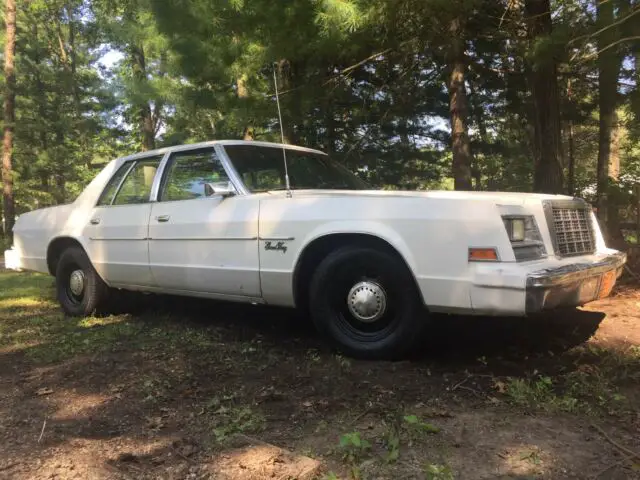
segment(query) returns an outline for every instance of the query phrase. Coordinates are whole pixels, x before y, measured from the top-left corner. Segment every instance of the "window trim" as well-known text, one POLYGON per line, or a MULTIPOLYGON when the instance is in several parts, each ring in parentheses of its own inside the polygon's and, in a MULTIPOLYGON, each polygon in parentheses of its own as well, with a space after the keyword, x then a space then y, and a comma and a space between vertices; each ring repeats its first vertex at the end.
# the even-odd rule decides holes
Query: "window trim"
POLYGON ((113 202, 117 194, 120 190, 124 181, 127 177, 134 166, 137 162, 137 160, 129 160, 124 162, 117 168, 113 174, 106 183, 97 199, 95 206, 96 208, 107 207, 113 206, 113 202), (109 201, 102 204, 100 203, 105 195, 105 193, 111 184, 111 180, 128 164, 130 165, 126 169, 124 176, 120 180, 109 201))
POLYGON ((142 157, 135 158, 130 160, 125 160, 109 179, 103 188, 103 189, 95 204, 95 208, 114 207, 122 207, 140 205, 144 205, 152 203, 153 194, 153 190, 156 184, 157 179, 167 155, 166 153, 161 155, 158 154, 154 155, 152 154, 142 157), (114 205, 114 201, 120 192, 126 180, 132 171, 139 163, 154 159, 154 158, 158 159, 158 165, 156 168, 156 172, 151 186, 151 190, 147 201, 142 203, 128 204, 114 205), (126 169, 126 173, 120 181, 109 203, 101 205, 99 204, 111 180, 120 170, 120 169, 128 163, 132 164, 126 169))
POLYGON ((193 154, 200 151, 205 152, 209 151, 214 158, 219 162, 229 181, 239 195, 246 195, 246 190, 243 185, 242 190, 238 186, 238 182, 234 180, 234 174, 237 179, 237 173, 231 171, 228 164, 222 156, 216 145, 206 146, 199 145, 191 148, 182 148, 168 152, 165 159, 163 159, 162 170, 157 177, 158 181, 157 189, 152 194, 152 201, 155 203, 164 203, 190 201, 207 199, 213 197, 203 197, 190 199, 174 200, 161 200, 162 189, 169 175, 173 157, 183 154, 193 154))

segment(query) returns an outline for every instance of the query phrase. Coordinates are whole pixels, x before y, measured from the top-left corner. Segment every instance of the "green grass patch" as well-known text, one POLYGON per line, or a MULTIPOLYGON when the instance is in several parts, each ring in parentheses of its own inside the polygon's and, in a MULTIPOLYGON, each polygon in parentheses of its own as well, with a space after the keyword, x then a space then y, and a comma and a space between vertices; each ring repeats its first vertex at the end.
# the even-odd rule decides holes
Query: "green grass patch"
POLYGON ((575 350, 578 356, 575 369, 565 374, 553 377, 540 375, 530 378, 509 378, 505 384, 504 391, 511 403, 519 406, 551 412, 558 411, 577 413, 594 414, 604 412, 611 414, 616 414, 631 410, 634 407, 620 391, 623 386, 636 384, 640 379, 640 346, 614 347, 605 347, 586 345, 575 350))
POLYGON ((137 317, 128 314, 78 319, 67 317, 63 314, 56 300, 53 280, 50 276, 27 273, 0 273, 0 348, 4 351, 22 351, 27 358, 37 363, 59 362, 78 355, 103 353, 129 349, 136 351, 160 348, 165 352, 182 351, 210 352, 217 339, 213 331, 207 328, 193 328, 166 315, 160 315, 150 312, 137 317))

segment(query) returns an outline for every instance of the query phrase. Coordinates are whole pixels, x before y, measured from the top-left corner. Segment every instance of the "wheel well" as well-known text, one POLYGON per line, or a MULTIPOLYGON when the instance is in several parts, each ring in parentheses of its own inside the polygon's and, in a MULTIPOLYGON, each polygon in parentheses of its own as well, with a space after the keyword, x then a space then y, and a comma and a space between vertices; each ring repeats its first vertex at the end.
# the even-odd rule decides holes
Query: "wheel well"
POLYGON ((47 264, 49 272, 51 275, 55 276, 58 262, 63 252, 68 248, 72 246, 78 246, 82 248, 80 242, 73 238, 69 237, 61 237, 53 240, 49 245, 47 251, 47 264))
POLYGON ((313 274, 322 260, 333 251, 339 248, 349 245, 374 248, 391 254, 399 259, 408 268, 405 260, 395 248, 386 241, 373 235, 365 234, 330 234, 314 240, 305 248, 295 268, 293 279, 293 288, 295 305, 302 310, 306 310, 308 306, 309 287, 313 274))

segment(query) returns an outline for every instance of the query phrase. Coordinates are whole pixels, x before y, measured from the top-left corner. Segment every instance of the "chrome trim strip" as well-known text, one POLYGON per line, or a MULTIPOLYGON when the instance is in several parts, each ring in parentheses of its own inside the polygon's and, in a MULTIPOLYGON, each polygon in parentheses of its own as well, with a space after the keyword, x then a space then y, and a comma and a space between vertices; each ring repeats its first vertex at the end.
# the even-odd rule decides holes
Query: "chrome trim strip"
MULTIPOLYGON (((103 205, 106 206, 113 206, 113 203, 123 185, 124 182, 127 178, 130 173, 137 163, 137 161, 133 160, 135 161, 131 161, 131 165, 130 166, 127 170, 125 174, 120 181, 108 205, 103 205)), ((109 181, 108 181, 103 190, 107 188, 109 181)), ((118 168, 114 174, 115 176, 119 170, 118 168)), ((99 197, 98 200, 99 202, 99 197)))
POLYGON ((619 269, 626 263, 627 257, 626 253, 622 252, 618 252, 607 256, 597 262, 587 263, 575 263, 560 267, 547 269, 534 272, 527 276, 527 288, 542 289, 565 285, 583 280, 586 278, 598 275, 615 269, 619 269))
POLYGON ((219 144, 215 144, 214 147, 215 152, 218 157, 230 180, 238 193, 242 195, 248 195, 251 193, 244 183, 238 172, 233 165, 233 163, 223 147, 219 144))
POLYGON ((158 168, 152 184, 149 201, 153 203, 153 202, 157 202, 161 181, 171 153, 172 152, 168 151, 164 155, 158 166, 158 168))
POLYGON ((261 241, 294 241, 296 237, 263 237, 261 236, 257 238, 261 241))
POLYGON ((89 237, 89 240, 94 241, 145 241, 150 239, 148 237, 138 238, 134 238, 116 237, 112 238, 98 237, 89 237))
POLYGON ((161 241, 254 241, 258 240, 258 237, 169 237, 157 238, 149 237, 148 240, 161 241))

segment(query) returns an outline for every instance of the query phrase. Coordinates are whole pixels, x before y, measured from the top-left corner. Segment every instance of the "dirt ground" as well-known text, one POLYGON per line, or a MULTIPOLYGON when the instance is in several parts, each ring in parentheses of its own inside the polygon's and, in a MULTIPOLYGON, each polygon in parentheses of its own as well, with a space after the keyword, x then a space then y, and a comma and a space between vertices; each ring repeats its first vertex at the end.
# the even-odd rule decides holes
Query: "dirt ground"
POLYGON ((306 319, 289 311, 177 298, 149 296, 124 305, 121 313, 80 320, 62 317, 53 297, 53 281, 47 276, 0 272, 0 479, 348 479, 640 479, 640 287, 621 285, 612 297, 582 308, 529 319, 437 316, 421 354, 404 362, 364 362, 341 357, 318 340, 306 319))

